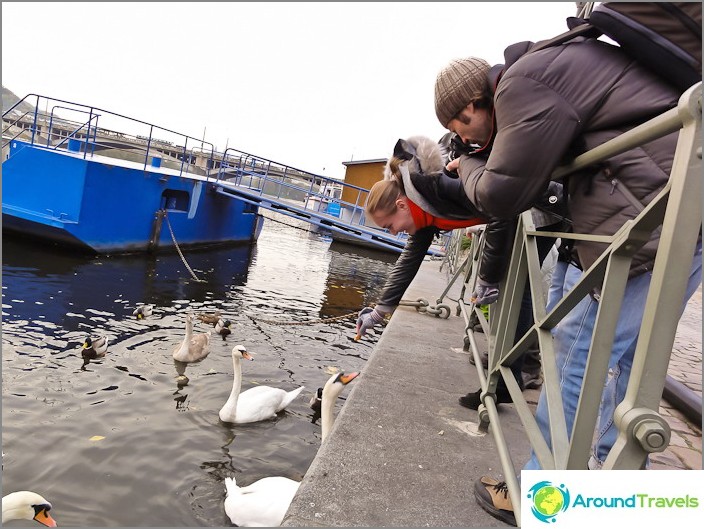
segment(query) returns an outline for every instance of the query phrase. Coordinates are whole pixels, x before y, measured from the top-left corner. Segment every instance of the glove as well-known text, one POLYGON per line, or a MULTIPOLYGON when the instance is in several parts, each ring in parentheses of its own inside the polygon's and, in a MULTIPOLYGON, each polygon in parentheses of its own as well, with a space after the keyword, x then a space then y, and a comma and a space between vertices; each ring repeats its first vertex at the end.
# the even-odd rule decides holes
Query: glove
POLYGON ((470 302, 471 302, 477 305, 488 305, 497 301, 499 296, 499 285, 496 283, 490 283, 483 280, 479 276, 475 289, 470 298, 470 302))
POLYGON ((366 332, 372 328, 377 324, 383 321, 385 314, 379 311, 376 308, 366 307, 359 312, 356 324, 356 333, 355 341, 357 341, 366 334, 366 332))

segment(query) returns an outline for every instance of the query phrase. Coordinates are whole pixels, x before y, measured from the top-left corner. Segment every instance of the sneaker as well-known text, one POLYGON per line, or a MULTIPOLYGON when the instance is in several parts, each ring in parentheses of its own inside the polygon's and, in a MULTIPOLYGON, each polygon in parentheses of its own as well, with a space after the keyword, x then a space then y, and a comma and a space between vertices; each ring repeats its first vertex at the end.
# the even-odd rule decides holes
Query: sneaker
POLYGON ((499 481, 489 476, 482 476, 479 480, 475 481, 474 492, 475 498, 480 507, 493 516, 513 526, 516 526, 516 521, 507 485, 505 481, 499 481))
MULTIPOLYGON (((484 369, 488 369, 488 351, 481 353, 481 357, 482 365, 484 369)), ((472 365, 476 365, 475 362, 473 353, 469 355, 469 360, 472 365)))
POLYGON ((523 372, 522 374, 524 385, 524 389, 538 389, 543 385, 543 379, 541 374, 539 370, 538 372, 533 373, 523 372))
MULTIPOLYGON (((468 393, 468 394, 459 398, 459 404, 464 407, 474 410, 477 410, 480 404, 482 404, 480 397, 482 390, 480 389, 472 393, 468 393)), ((508 403, 512 403, 512 399, 507 390, 497 390, 496 397, 496 404, 508 403)))

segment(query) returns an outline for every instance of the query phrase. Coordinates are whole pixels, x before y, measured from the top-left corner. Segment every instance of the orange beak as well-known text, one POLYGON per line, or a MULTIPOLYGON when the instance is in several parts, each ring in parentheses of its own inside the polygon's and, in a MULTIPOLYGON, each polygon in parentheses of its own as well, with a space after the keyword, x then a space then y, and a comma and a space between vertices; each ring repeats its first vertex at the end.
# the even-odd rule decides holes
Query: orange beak
POLYGON ((35 515, 34 520, 48 527, 57 527, 57 523, 49 514, 45 508, 35 515))
POLYGON ((340 376, 340 380, 343 384, 347 384, 356 378, 359 374, 358 372, 355 372, 340 376))

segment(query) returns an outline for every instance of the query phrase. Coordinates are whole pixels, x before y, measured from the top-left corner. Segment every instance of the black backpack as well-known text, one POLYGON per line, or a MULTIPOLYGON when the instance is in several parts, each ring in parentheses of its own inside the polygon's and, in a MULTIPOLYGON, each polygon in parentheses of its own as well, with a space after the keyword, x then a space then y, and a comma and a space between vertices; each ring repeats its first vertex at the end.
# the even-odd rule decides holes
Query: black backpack
POLYGON ((618 43, 620 47, 642 65, 655 73, 683 92, 694 84, 702 80, 702 4, 698 2, 603 2, 596 7, 588 18, 571 17, 566 21, 570 30, 550 40, 539 43, 531 52, 567 42, 572 39, 579 36, 596 38, 603 34, 618 43))

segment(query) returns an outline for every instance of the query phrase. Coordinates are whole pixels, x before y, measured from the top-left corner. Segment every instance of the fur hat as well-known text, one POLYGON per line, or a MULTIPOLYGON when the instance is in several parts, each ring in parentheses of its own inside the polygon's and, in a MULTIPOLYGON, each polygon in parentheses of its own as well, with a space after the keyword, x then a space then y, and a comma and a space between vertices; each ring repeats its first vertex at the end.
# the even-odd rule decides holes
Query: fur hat
POLYGON ((488 81, 489 64, 482 59, 471 57, 453 60, 439 72, 435 84, 435 108, 436 114, 442 126, 446 128, 451 119, 473 100, 479 98, 484 94, 488 81))
POLYGON ((445 164, 444 161, 446 154, 445 150, 440 144, 425 136, 414 136, 407 139, 399 139, 395 145, 392 158, 388 160, 384 170, 384 179, 392 179, 400 163, 407 163, 408 169, 410 174, 417 174, 432 175, 442 172, 445 164))

